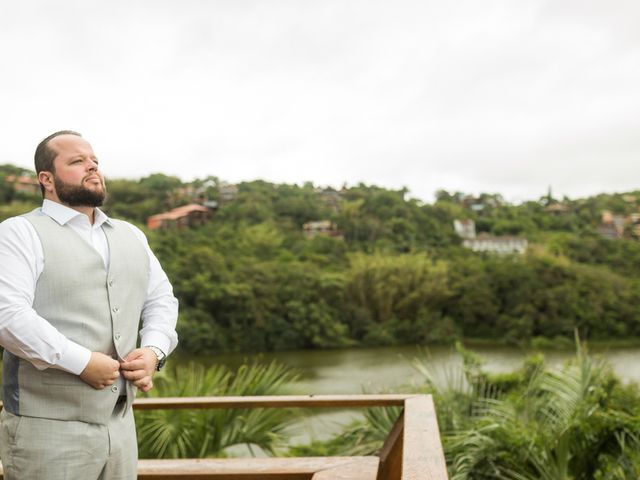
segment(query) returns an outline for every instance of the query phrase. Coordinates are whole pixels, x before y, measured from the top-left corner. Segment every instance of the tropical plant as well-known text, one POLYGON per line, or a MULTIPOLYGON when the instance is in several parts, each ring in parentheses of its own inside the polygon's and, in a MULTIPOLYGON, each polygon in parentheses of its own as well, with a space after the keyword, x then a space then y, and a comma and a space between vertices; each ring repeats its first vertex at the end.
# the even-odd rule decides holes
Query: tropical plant
MULTIPOLYGON (((459 369, 439 374, 423 361, 413 363, 424 376, 424 383, 413 390, 434 395, 441 434, 451 480, 501 479, 506 480, 621 480, 640 478, 640 420, 637 413, 640 408, 640 394, 636 385, 622 385, 603 361, 588 355, 584 347, 578 343, 576 357, 560 368, 547 368, 541 355, 530 357, 518 371, 507 374, 493 375, 484 372, 480 358, 458 345, 462 361, 459 369)), ((296 454, 373 454, 380 448, 398 413, 387 409, 369 409, 363 420, 354 423, 333 440, 291 449, 296 454)))
POLYGON ((401 412, 401 407, 375 407, 364 410, 364 418, 353 422, 345 427, 342 433, 327 441, 314 441, 310 444, 290 446, 287 453, 292 456, 349 456, 372 455, 377 454, 393 427, 401 412))
POLYGON ((588 355, 582 346, 578 344, 576 357, 560 369, 538 369, 510 393, 485 395, 478 391, 466 428, 444 432, 445 447, 452 480, 499 478, 514 480, 586 480, 596 478, 637 478, 640 468, 636 452, 639 445, 637 433, 640 424, 636 413, 640 402, 640 397, 634 387, 623 387, 605 363, 588 355), (603 473, 621 469, 625 476, 603 477, 603 473))
MULTIPOLYGON (((233 446, 245 444, 253 454, 253 448, 258 447, 265 452, 271 454, 284 437, 283 431, 295 417, 288 409, 238 409, 183 410, 150 410, 137 413, 136 422, 138 432, 139 454, 140 458, 198 458, 227 455, 226 449, 233 446)), ((266 365, 253 364, 240 366, 235 372, 219 364, 209 368, 192 363, 158 375, 154 380, 155 387, 149 395, 153 397, 278 395, 290 392, 291 384, 299 378, 296 373, 286 367, 273 362, 266 365)))

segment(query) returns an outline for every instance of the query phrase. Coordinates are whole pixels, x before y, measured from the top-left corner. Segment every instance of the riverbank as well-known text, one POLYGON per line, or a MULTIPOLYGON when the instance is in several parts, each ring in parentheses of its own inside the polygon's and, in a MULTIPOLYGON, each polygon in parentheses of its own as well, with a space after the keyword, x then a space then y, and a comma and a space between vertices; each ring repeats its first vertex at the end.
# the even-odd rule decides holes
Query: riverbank
MULTIPOLYGON (((295 393, 314 394, 345 394, 397 392, 406 392, 425 383, 425 377, 415 366, 415 362, 426 365, 439 383, 460 382, 462 377, 462 357, 452 346, 405 346, 401 347, 356 348, 333 350, 313 350, 274 352, 263 354, 238 354, 198 357, 183 357, 172 361, 183 362, 194 361, 207 365, 222 364, 233 369, 246 362, 266 363, 276 361, 296 370, 301 374, 300 380, 292 386, 295 393)), ((510 373, 520 368, 527 357, 536 353, 543 353, 548 368, 559 369, 569 360, 575 358, 575 346, 563 349, 528 349, 478 342, 469 342, 465 346, 480 357, 484 363, 484 370, 491 373, 510 373)), ((362 420, 362 411, 317 411, 309 412, 287 430, 290 445, 307 444, 314 440, 324 441, 341 432, 355 420, 362 420)), ((640 350, 637 346, 617 346, 603 342, 588 345, 588 349, 594 357, 602 357, 608 361, 616 375, 626 383, 635 382, 640 384, 640 371, 637 367, 640 350)))
MULTIPOLYGON (((242 353, 211 356, 172 356, 171 363, 177 364, 193 361, 206 365, 222 364, 232 369, 248 362, 266 363, 276 361, 300 372, 302 378, 295 388, 302 394, 345 394, 367 392, 378 393, 425 381, 413 364, 414 361, 425 363, 437 374, 444 377, 457 369, 462 363, 461 357, 452 346, 404 346, 396 347, 355 348, 328 350, 309 350, 287 351, 254 354, 242 353)), ((575 347, 563 349, 540 349, 512 347, 493 344, 469 342, 464 344, 483 360, 487 371, 493 373, 509 372, 519 367, 527 356, 538 352, 543 354, 549 367, 559 366, 575 355, 575 347)), ((615 373, 624 381, 640 382, 640 371, 637 367, 637 361, 640 356, 640 346, 618 346, 608 343, 588 344, 589 351, 596 355, 602 356, 609 361, 615 373)))
MULTIPOLYGON (((463 344, 469 348, 480 347, 485 347, 490 348, 494 346, 520 348, 526 351, 546 350, 575 351, 575 339, 572 337, 556 337, 552 338, 542 337, 534 337, 532 340, 521 345, 515 345, 505 342, 498 342, 494 339, 482 338, 465 338, 463 344)), ((627 338, 601 339, 590 340, 583 342, 589 349, 601 350, 621 348, 640 348, 640 337, 629 337, 627 338)))

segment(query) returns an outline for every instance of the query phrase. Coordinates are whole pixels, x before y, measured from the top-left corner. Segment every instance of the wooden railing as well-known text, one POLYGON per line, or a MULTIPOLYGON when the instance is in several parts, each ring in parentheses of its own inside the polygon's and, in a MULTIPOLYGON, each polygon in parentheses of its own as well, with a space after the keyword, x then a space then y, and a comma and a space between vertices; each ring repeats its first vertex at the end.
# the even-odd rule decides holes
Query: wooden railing
POLYGON ((444 480, 448 478, 433 402, 430 395, 412 395, 390 394, 386 395, 291 396, 165 398, 148 398, 135 400, 134 408, 142 410, 164 408, 289 408, 293 407, 312 408, 344 408, 402 406, 403 410, 387 437, 378 457, 249 458, 235 459, 169 460, 140 460, 139 479, 260 479, 281 480, 302 479, 325 480, 444 480))
POLYGON ((161 460, 139 460, 138 480, 193 480, 197 479, 236 480, 447 480, 448 476, 433 403, 431 395, 390 394, 386 395, 285 396, 144 398, 135 400, 134 410, 161 409, 257 408, 344 408, 402 406, 403 410, 388 435, 378 456, 340 457, 269 458, 189 459, 161 460))

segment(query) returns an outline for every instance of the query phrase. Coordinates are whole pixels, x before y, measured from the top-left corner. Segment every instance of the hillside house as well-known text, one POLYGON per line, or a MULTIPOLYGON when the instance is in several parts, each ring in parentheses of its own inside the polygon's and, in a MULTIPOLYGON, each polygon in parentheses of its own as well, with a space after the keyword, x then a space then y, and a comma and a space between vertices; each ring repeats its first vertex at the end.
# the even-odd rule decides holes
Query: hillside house
POLYGON ((37 179, 24 175, 18 176, 10 175, 5 178, 6 183, 12 184, 15 191, 34 195, 40 195, 41 191, 40 184, 37 179))
POLYGON ((329 188, 316 188, 315 191, 319 196, 321 201, 334 212, 337 212, 342 201, 342 193, 332 188, 328 187, 329 188))
POLYGON ((483 195, 476 197, 472 195, 466 195, 461 200, 463 205, 467 208, 475 212, 481 212, 488 208, 497 208, 504 204, 504 199, 499 195, 483 195))
POLYGON ((486 252, 500 254, 524 254, 526 251, 528 246, 528 242, 526 238, 511 236, 491 236, 486 234, 482 234, 477 237, 472 239, 465 239, 463 242, 463 246, 470 249, 475 252, 486 252))
POLYGON ((342 232, 339 231, 335 223, 329 220, 324 220, 320 221, 316 221, 308 222, 303 225, 303 230, 304 236, 308 239, 312 239, 318 236, 325 236, 342 239, 343 237, 342 232))
POLYGON ((185 200, 193 203, 206 204, 206 202, 210 201, 209 189, 212 189, 216 187, 216 182, 210 179, 206 179, 202 184, 198 186, 191 184, 184 185, 173 190, 169 197, 171 201, 176 203, 185 201, 185 200))
POLYGON ((475 252, 487 252, 499 254, 512 254, 510 253, 523 254, 527 251, 528 243, 526 238, 511 236, 494 236, 482 233, 476 237, 475 223, 472 219, 460 220, 456 219, 454 222, 454 228, 457 235, 463 239, 463 246, 470 249, 475 252))
POLYGON ((467 208, 475 212, 480 212, 484 210, 486 206, 482 199, 474 197, 470 195, 466 195, 462 200, 463 205, 467 208))
POLYGON ((170 211, 151 216, 147 220, 147 227, 153 230, 160 229, 178 228, 179 229, 202 225, 211 219, 213 210, 205 206, 197 204, 191 204, 172 209, 170 211))
POLYGON ((604 238, 612 240, 617 240, 623 238, 623 232, 618 229, 612 224, 602 224, 597 227, 598 233, 604 238))
POLYGON ((551 203, 544 208, 544 212, 555 215, 562 215, 569 212, 569 207, 563 204, 559 203, 555 202, 557 203, 551 203))
POLYGON ((601 236, 608 239, 620 239, 624 237, 625 227, 627 223, 634 223, 631 217, 627 218, 623 215, 613 214, 611 211, 605 210, 601 214, 601 223, 597 229, 601 236))
POLYGON ((237 185, 231 184, 224 182, 222 182, 219 187, 219 198, 221 203, 224 203, 232 201, 236 198, 239 190, 237 185))
POLYGON ((456 234, 460 237, 464 239, 472 239, 476 237, 475 222, 470 219, 466 219, 462 220, 454 219, 454 227, 456 234))
POLYGON ((605 238, 614 240, 631 237, 631 238, 640 239, 640 212, 635 212, 626 216, 612 213, 611 211, 603 210, 601 216, 601 222, 597 229, 598 233, 605 238))

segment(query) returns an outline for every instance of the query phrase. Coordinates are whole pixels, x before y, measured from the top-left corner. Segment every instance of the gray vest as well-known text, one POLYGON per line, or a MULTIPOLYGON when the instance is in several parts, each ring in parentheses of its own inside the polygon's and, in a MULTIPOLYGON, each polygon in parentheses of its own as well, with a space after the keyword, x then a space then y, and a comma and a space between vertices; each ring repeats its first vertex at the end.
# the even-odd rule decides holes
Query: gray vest
MULTIPOLYGON (((136 347, 139 321, 148 286, 149 259, 143 245, 127 225, 120 221, 112 220, 102 226, 109 245, 110 263, 107 271, 99 253, 68 226, 62 226, 38 209, 24 216, 33 226, 41 241, 44 254, 44 268, 37 282, 33 306, 34 310, 68 338, 92 351, 104 353, 119 361, 136 347)), ((61 420, 73 420, 101 424, 107 424, 119 395, 126 395, 128 406, 134 401, 135 389, 130 382, 126 382, 126 393, 114 385, 98 391, 85 383, 76 375, 52 368, 38 370, 31 363, 4 351, 4 407, 13 414, 61 420)))

